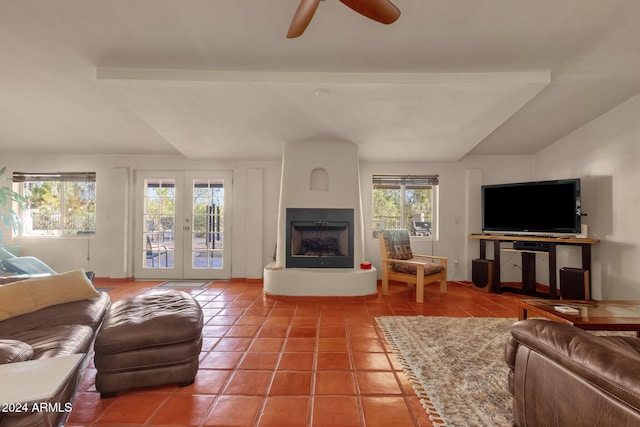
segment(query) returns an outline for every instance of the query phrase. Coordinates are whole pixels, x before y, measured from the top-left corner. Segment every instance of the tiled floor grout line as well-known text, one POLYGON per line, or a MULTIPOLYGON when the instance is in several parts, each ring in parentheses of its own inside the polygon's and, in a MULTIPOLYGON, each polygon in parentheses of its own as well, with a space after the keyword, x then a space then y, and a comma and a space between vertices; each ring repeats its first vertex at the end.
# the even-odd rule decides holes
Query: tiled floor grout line
MULTIPOLYGON (((260 326, 254 335, 251 341, 244 352, 243 356, 238 360, 236 367, 239 368, 245 360, 249 353, 253 344, 255 343, 261 329, 263 328, 266 321, 269 317, 273 309, 273 306, 271 306, 266 314, 265 314, 260 326)), ((255 425, 258 425, 260 418, 263 413, 267 398, 265 393, 265 396, 262 396, 261 408, 257 411, 255 419, 254 418, 255 425)), ((270 388, 275 376, 275 368, 267 386, 267 391, 270 388)), ((257 296, 242 314, 246 314, 249 309, 256 302, 257 296)), ((281 353, 279 352, 276 362, 276 368, 281 358, 281 353)), ((230 377, 230 378, 234 375, 237 369, 236 370, 234 366, 234 370, 230 377)), ((235 323, 239 321, 242 316, 239 316, 235 323)))
MULTIPOLYGON (((391 358, 392 357, 388 349, 385 341, 375 319, 380 316, 372 314, 369 310, 369 314, 375 332, 378 339, 382 341, 384 354, 390 367, 398 386, 405 405, 412 419, 415 426, 419 426, 419 423, 416 417, 416 415, 410 403, 410 397, 405 390, 404 385, 391 358)), ((390 310, 394 313, 393 309, 390 310)))
POLYGON ((347 348, 353 374, 353 378, 356 396, 359 412, 361 425, 365 427, 366 423, 364 408, 364 403, 362 399, 362 395, 359 382, 357 378, 356 370, 357 371, 355 358, 355 354, 353 350, 353 343, 351 337, 351 332, 350 327, 347 323, 347 319, 345 319, 345 326, 347 338, 347 348))
MULTIPOLYGON (((209 417, 216 406, 220 397, 224 395, 223 393, 226 388, 232 379, 235 369, 232 369, 227 377, 220 387, 220 392, 216 393, 209 407, 205 412, 199 423, 199 426, 204 426, 209 417)), ((201 359, 203 360, 211 353, 220 342, 229 332, 240 316, 239 315, 232 325, 227 325, 228 327, 226 331, 220 337, 216 337, 217 341, 206 353, 206 355, 201 359)), ((224 311, 224 307, 219 309, 217 309, 217 313, 212 315, 206 324, 207 324, 211 321, 217 316, 224 311)), ((214 297, 208 300, 208 303, 212 302, 216 298, 214 297)), ((243 313, 246 312, 246 307, 243 311, 243 313)), ((255 341, 255 335, 253 339, 255 341)))
MULTIPOLYGON (((309 399, 308 405, 309 407, 307 421, 309 426, 313 425, 314 408, 315 390, 316 384, 317 360, 319 351, 321 319, 321 310, 317 308, 314 314, 315 320, 315 342, 314 346, 313 359, 310 382, 309 399)), ((297 303, 293 318, 294 320, 296 314, 299 309, 299 305, 297 303)))
MULTIPOLYGON (((273 371, 265 391, 265 395, 262 398, 261 404, 254 418, 254 426, 258 426, 263 415, 266 407, 268 397, 268 393, 274 381, 278 366, 281 360, 286 341, 284 340, 280 347, 273 371)), ((265 324, 273 311, 275 305, 272 305, 264 316, 259 328, 258 328, 251 341, 244 352, 243 356, 238 360, 227 380, 225 387, 226 387, 242 364, 250 351, 252 346, 260 335, 260 331, 264 328, 265 324)), ((255 302, 256 298, 248 308, 244 310, 243 314, 246 314, 248 310, 255 302)), ((240 315, 233 324, 237 323, 241 317, 240 315)), ((221 394, 226 390, 221 388, 221 394)), ((228 333, 228 330, 225 335, 228 333)))
MULTIPOLYGON (((267 403, 269 398, 269 393, 274 383, 277 372, 282 359, 282 356, 286 347, 287 339, 286 339, 291 329, 291 322, 289 322, 285 336, 281 343, 273 370, 270 379, 266 388, 264 396, 262 396, 262 401, 254 419, 254 426, 258 427, 265 412, 267 403)), ((261 325, 256 332, 253 338, 252 343, 260 336, 260 332, 264 327, 268 319, 273 312, 275 305, 274 303, 270 308, 269 312, 265 315, 261 325)), ((246 351, 245 355, 242 360, 250 350, 251 346, 249 346, 246 351)))

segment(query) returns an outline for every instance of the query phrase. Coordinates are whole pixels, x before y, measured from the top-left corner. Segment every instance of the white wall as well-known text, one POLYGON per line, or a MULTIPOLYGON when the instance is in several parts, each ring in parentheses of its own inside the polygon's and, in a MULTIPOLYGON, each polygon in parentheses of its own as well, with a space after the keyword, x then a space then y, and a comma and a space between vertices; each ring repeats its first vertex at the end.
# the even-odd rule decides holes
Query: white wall
MULTIPOLYGON (((2 161, 11 171, 97 171, 97 234, 87 238, 16 238, 13 243, 22 245, 22 254, 38 257, 60 272, 82 267, 96 271, 99 277, 123 278, 134 276, 132 246, 134 201, 133 178, 134 170, 232 170, 234 177, 234 192, 232 246, 232 276, 239 278, 259 278, 263 268, 273 258, 276 242, 277 219, 281 172, 281 162, 208 162, 190 161, 178 156, 124 156, 102 155, 70 156, 66 155, 3 156, 2 161), (259 226, 249 223, 259 218, 263 221, 259 226), (262 188, 254 188, 256 182, 261 182, 262 188)), ((415 251, 447 256, 452 261, 449 280, 468 280, 470 276, 470 260, 478 256, 478 243, 465 238, 469 232, 479 232, 479 188, 481 184, 531 179, 531 156, 482 156, 470 157, 454 163, 362 163, 360 172, 365 235, 365 258, 379 268, 379 252, 377 242, 371 236, 371 175, 388 173, 440 174, 440 239, 435 242, 419 242, 415 251), (453 269, 453 260, 459 260, 459 269, 453 269)), ((503 270, 503 280, 519 280, 519 270, 503 270)))
MULTIPOLYGON (((640 299, 640 146, 640 96, 637 96, 533 156, 468 156, 456 163, 361 163, 360 175, 362 188, 366 259, 379 267, 378 243, 371 237, 371 174, 398 173, 440 175, 440 237, 437 242, 422 242, 415 250, 447 256, 451 261, 449 280, 470 280, 470 260, 478 256, 478 242, 466 239, 467 233, 480 231, 479 186, 483 184, 572 177, 582 177, 583 204, 590 235, 602 241, 593 247, 593 297, 600 299, 640 299), (459 260, 459 269, 452 268, 454 260, 459 260)), ((99 276, 119 278, 132 276, 131 238, 133 203, 132 178, 134 170, 233 170, 234 177, 233 277, 251 277, 270 261, 275 249, 281 162, 206 162, 190 161, 178 156, 65 156, 39 155, 31 156, 3 155, 1 162, 11 171, 97 171, 98 229, 96 237, 75 239, 20 238, 14 242, 22 245, 24 254, 37 256, 60 271, 81 267, 96 270, 99 276), (256 219, 255 210, 259 206, 262 210, 262 236, 255 236, 247 221, 256 219), (262 181, 262 189, 249 188, 256 181, 262 181), (256 254, 255 245, 259 245, 263 254, 256 254), (261 256, 263 266, 254 265, 261 256), (251 261, 244 255, 251 252, 251 261)), ((558 266, 580 266, 578 251, 559 248, 558 266)), ((502 281, 519 281, 519 270, 510 266, 520 260, 503 260, 502 281)), ((546 261, 543 256, 538 262, 538 281, 545 283, 546 261)))
MULTIPOLYGON (((368 260, 380 270, 380 259, 378 243, 372 236, 371 227, 372 205, 372 174, 439 174, 439 237, 437 241, 414 240, 411 247, 416 253, 446 256, 449 260, 448 280, 470 280, 471 259, 479 257, 479 242, 466 238, 469 233, 480 232, 480 185, 486 184, 527 180, 531 178, 531 156, 470 156, 458 162, 448 163, 375 163, 365 162, 361 163, 361 179, 365 233, 365 252, 368 260), (457 259, 459 268, 454 268, 457 259)), ((520 281, 520 270, 510 271, 506 268, 502 275, 502 281, 520 281)))
MULTIPOLYGON (((592 298, 597 299, 640 299, 640 119, 640 94, 533 156, 468 156, 456 163, 412 163, 408 164, 364 163, 361 167, 365 227, 370 230, 371 204, 371 175, 384 173, 439 174, 441 183, 440 200, 440 239, 436 242, 418 244, 418 251, 447 256, 450 261, 449 280, 470 280, 470 261, 479 255, 478 242, 466 239, 466 234, 480 231, 480 185, 543 179, 581 178, 583 211, 589 215, 582 220, 589 228, 589 237, 600 239, 600 243, 593 246, 592 263, 592 298), (458 271, 453 268, 454 260, 459 260, 458 271)), ((521 260, 515 255, 501 257, 501 281, 521 281, 521 260)), ((581 267, 579 248, 560 246, 558 250, 557 267, 581 267)), ((548 259, 545 253, 536 256, 536 279, 544 284, 549 282, 548 259)), ((378 243, 371 238, 365 238, 366 251, 370 261, 379 266, 378 243)))
MULTIPOLYGON (((533 161, 536 178, 545 179, 573 176, 581 178, 583 210, 589 215, 582 220, 588 225, 589 236, 601 240, 593 249, 592 292, 594 299, 640 299, 640 94, 538 153, 533 161)), ((558 265, 580 266, 579 256, 576 252, 563 254, 564 259, 558 261, 558 265)))
MULTIPOLYGON (((377 173, 439 174, 441 179, 440 204, 440 239, 432 245, 426 242, 418 246, 418 251, 447 256, 450 261, 449 280, 470 280, 470 261, 479 255, 478 242, 466 239, 466 234, 480 231, 480 185, 542 179, 581 178, 583 210, 589 215, 582 220, 589 228, 589 237, 600 239, 600 243, 593 246, 592 263, 592 298, 597 299, 640 299, 640 119, 640 94, 533 156, 468 156, 456 163, 414 163, 408 164, 366 163, 361 166, 365 227, 370 230, 371 204, 371 175, 377 173), (459 260, 458 271, 453 268, 454 260, 459 260)), ((501 257, 501 281, 521 281, 521 260, 515 255, 501 257)), ((558 248, 557 267, 581 267, 580 252, 578 248, 562 246, 558 248)), ((541 254, 536 256, 536 278, 539 283, 548 283, 549 278, 547 254, 541 254)), ((379 265, 377 242, 370 238, 365 238, 367 256, 374 264, 379 265)))
MULTIPOLYGON (((144 155, 128 156, 98 155, 77 156, 65 155, 2 155, 2 162, 7 168, 9 174, 15 171, 33 172, 74 171, 96 171, 97 227, 96 236, 77 238, 26 237, 13 239, 12 243, 21 245, 23 255, 37 256, 57 271, 66 271, 81 267, 95 271, 99 277, 123 278, 133 276, 132 232, 133 228, 133 176, 135 170, 197 170, 233 170, 234 200, 232 210, 234 217, 232 235, 232 277, 249 278, 261 278, 262 268, 272 258, 276 237, 277 207, 281 167, 279 161, 267 162, 212 162, 190 161, 180 156, 148 156, 144 155), (256 220, 256 212, 260 212, 260 228, 247 222, 256 220)), ((7 240, 9 232, 4 235, 4 244, 10 244, 7 240)))

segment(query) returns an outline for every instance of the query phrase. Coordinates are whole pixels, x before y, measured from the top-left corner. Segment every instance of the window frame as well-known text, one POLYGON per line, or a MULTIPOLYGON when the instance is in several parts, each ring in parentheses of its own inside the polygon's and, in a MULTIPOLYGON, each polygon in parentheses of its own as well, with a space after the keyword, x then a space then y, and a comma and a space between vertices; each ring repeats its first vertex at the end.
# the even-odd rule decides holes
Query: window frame
MULTIPOLYGON (((30 230, 23 226, 17 236, 23 238, 71 238, 93 236, 96 234, 97 222, 97 207, 96 172, 45 172, 41 173, 13 172, 13 179, 14 190, 23 196, 27 201, 27 205, 29 197, 25 195, 25 183, 36 183, 51 182, 56 184, 61 191, 59 195, 60 205, 56 213, 60 215, 58 227, 54 229, 38 231, 30 230), (87 199, 93 204, 93 215, 92 228, 85 230, 77 230, 73 233, 67 232, 68 228, 65 227, 71 217, 65 210, 65 203, 68 195, 64 188, 65 184, 70 182, 87 183, 93 183, 92 193, 92 197, 87 199)), ((20 217, 24 225, 26 216, 31 210, 27 207, 27 209, 20 209, 20 217)))
POLYGON ((440 184, 438 175, 392 175, 372 174, 372 212, 371 216, 373 235, 375 238, 380 228, 382 220, 376 220, 374 216, 375 208, 375 201, 374 192, 379 189, 395 189, 400 190, 400 228, 405 228, 409 230, 411 234, 411 239, 430 241, 437 241, 439 237, 439 188, 440 184), (431 233, 427 236, 414 235, 413 224, 404 224, 408 217, 405 213, 406 207, 406 191, 409 189, 419 189, 419 187, 431 187, 431 233))

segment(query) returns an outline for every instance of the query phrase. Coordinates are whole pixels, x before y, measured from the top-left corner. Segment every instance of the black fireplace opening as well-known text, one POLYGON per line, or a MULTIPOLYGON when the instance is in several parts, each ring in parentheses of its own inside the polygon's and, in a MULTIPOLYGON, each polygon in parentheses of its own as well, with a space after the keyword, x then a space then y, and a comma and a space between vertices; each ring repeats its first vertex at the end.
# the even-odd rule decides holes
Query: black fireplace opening
POLYGON ((287 244, 286 253, 286 268, 354 268, 354 209, 294 208, 286 208, 286 240, 287 244))

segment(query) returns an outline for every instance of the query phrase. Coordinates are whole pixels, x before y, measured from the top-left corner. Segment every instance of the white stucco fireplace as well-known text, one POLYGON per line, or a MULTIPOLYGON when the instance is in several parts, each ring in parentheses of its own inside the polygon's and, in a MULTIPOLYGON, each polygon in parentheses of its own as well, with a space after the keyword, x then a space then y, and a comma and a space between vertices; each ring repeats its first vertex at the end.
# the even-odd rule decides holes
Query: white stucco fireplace
POLYGON ((377 294, 377 273, 374 267, 367 269, 361 267, 364 261, 364 228, 361 201, 358 148, 354 143, 335 141, 301 141, 286 144, 283 154, 277 237, 276 260, 264 269, 264 292, 269 295, 296 296, 361 296, 377 294))

